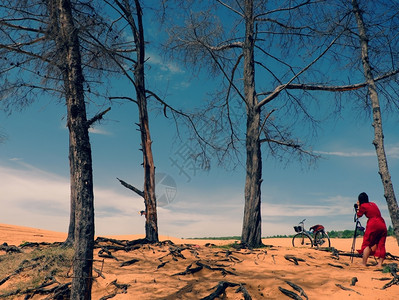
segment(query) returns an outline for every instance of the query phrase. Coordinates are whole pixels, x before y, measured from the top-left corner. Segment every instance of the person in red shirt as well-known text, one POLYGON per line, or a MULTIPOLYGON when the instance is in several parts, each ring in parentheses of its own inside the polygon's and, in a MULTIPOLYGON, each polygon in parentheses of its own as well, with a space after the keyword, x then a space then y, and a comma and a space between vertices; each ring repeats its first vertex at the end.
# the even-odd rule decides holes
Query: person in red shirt
POLYGON ((363 192, 358 196, 358 200, 357 217, 359 218, 365 215, 368 219, 362 245, 360 250, 357 251, 363 255, 362 263, 365 267, 367 264, 367 260, 370 255, 373 255, 378 258, 378 267, 381 267, 386 255, 386 250, 385 245, 387 234, 387 228, 384 220, 381 215, 380 211, 378 207, 375 203, 369 201, 368 195, 363 192))

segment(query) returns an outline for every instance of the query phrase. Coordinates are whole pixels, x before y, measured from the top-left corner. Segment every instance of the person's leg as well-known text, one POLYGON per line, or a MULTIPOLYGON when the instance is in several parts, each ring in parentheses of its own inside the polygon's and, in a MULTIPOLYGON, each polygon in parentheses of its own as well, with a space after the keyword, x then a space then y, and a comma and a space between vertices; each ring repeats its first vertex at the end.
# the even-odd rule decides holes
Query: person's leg
POLYGON ((371 249, 368 245, 363 251, 363 259, 362 264, 365 266, 367 266, 367 262, 368 258, 369 257, 371 252, 371 249))
POLYGON ((381 268, 384 260, 383 256, 382 258, 381 256, 378 260, 378 265, 377 266, 381 268))

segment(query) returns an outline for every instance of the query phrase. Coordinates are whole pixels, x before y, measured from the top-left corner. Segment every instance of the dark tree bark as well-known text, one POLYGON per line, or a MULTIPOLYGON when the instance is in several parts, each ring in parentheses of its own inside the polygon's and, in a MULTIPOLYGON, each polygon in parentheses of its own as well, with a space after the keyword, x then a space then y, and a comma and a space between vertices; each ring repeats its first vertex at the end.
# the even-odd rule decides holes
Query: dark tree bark
MULTIPOLYGON (((144 76, 145 49, 143 24, 142 19, 142 10, 139 1, 135 0, 137 16, 137 23, 138 27, 135 33, 135 43, 137 47, 137 63, 134 70, 136 87, 137 102, 139 110, 139 117, 141 138, 141 142, 143 154, 144 180, 144 199, 146 211, 146 223, 145 227, 146 231, 146 238, 151 242, 158 242, 158 235, 157 214, 155 188, 155 170, 152 151, 151 147, 152 143, 150 135, 149 123, 147 107, 147 101, 144 76)), ((126 3, 129 2, 125 0, 126 3)))
POLYGON ((57 0, 56 6, 52 8, 58 10, 59 14, 59 35, 58 48, 62 54, 61 57, 65 62, 62 72, 65 85, 67 113, 67 126, 69 130, 69 151, 71 186, 71 202, 74 207, 74 243, 75 255, 73 265, 73 277, 71 289, 71 299, 91 299, 93 254, 94 240, 94 203, 92 168, 91 147, 89 137, 83 86, 84 79, 82 69, 80 47, 77 31, 73 20, 71 3, 70 0, 57 0))
POLYGON ((382 121, 382 117, 377 89, 369 59, 368 47, 368 38, 365 25, 363 19, 362 12, 359 7, 357 0, 352 0, 353 10, 357 23, 359 35, 359 40, 361 48, 361 56, 363 68, 368 90, 372 105, 372 111, 373 121, 372 125, 374 128, 374 137, 373 144, 375 148, 378 161, 379 172, 384 190, 384 196, 387 203, 390 216, 393 226, 395 236, 399 246, 399 210, 388 166, 384 145, 384 138, 382 121))
POLYGON ((254 29, 253 0, 246 0, 244 5, 245 7, 245 40, 243 44, 244 68, 244 92, 247 108, 246 153, 246 163, 245 199, 244 213, 241 242, 251 247, 258 247, 262 244, 261 237, 261 198, 262 164, 260 136, 260 110, 258 107, 258 102, 255 91, 255 69, 254 48, 255 44, 254 29))
MULTIPOLYGON (((143 12, 139 0, 134 0, 135 13, 133 13, 129 0, 114 0, 123 13, 123 17, 127 22, 130 28, 134 38, 134 43, 136 47, 136 58, 134 68, 134 84, 137 100, 135 101, 138 107, 139 113, 139 125, 141 137, 141 149, 143 153, 144 183, 144 190, 137 193, 144 198, 146 223, 145 224, 146 239, 151 242, 159 242, 158 235, 157 210, 155 188, 155 169, 152 148, 152 144, 150 132, 147 105, 147 94, 145 82, 145 47, 144 32, 142 16, 143 12)), ((134 191, 140 191, 135 188, 130 188, 134 191)), ((126 73, 126 70, 122 70, 126 73)))

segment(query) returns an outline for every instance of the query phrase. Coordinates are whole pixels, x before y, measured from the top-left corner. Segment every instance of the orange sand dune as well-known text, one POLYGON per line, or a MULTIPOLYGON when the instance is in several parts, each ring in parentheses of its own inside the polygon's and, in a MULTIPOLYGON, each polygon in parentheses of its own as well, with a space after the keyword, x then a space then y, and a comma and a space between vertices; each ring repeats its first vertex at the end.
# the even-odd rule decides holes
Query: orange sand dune
MULTIPOLYGON (((386 289, 381 289, 388 281, 378 280, 382 278, 392 278, 391 274, 383 273, 374 266, 364 267, 359 266, 360 258, 355 258, 353 265, 348 256, 335 257, 329 252, 305 248, 292 248, 290 239, 265 239, 264 243, 273 247, 254 250, 230 250, 208 247, 205 243, 212 243, 216 245, 231 243, 233 241, 216 241, 194 240, 160 237, 161 240, 170 240, 175 244, 163 243, 156 245, 142 245, 131 251, 112 251, 114 258, 105 258, 102 266, 103 258, 97 256, 99 249, 95 250, 95 269, 102 269, 102 277, 96 278, 93 284, 93 299, 98 299, 116 292, 114 299, 200 299, 215 291, 215 287, 220 281, 224 281, 242 285, 253 299, 291 299, 280 291, 279 287, 294 292, 296 291, 286 283, 289 281, 303 288, 309 299, 379 299, 389 300, 398 299, 399 285, 394 285, 386 289), (125 293, 111 284, 116 279, 118 284, 128 284, 125 293), (185 275, 177 274, 203 265, 200 271, 185 275), (134 264, 122 267, 121 263, 137 258, 134 264), (297 266, 292 260, 287 260, 287 254, 299 259, 297 266), (350 286, 354 276, 358 281, 355 286, 350 286)), ((0 224, 0 243, 6 242, 10 245, 18 245, 24 241, 35 242, 62 242, 67 234, 11 225, 0 224)), ((332 246, 341 251, 350 252, 353 239, 332 239, 332 246)), ((237 292, 238 286, 226 288, 226 299, 244 299, 243 292, 237 292)), ((387 241, 387 252, 399 257, 399 248, 394 238, 389 237, 387 241)), ((110 236, 109 238, 123 240, 132 240, 144 237, 140 235, 129 235, 127 236, 110 236)), ((386 264, 399 262, 394 260, 386 260, 386 264)), ((360 248, 361 238, 356 243, 360 248)), ((368 263, 373 264, 373 258, 368 263)))

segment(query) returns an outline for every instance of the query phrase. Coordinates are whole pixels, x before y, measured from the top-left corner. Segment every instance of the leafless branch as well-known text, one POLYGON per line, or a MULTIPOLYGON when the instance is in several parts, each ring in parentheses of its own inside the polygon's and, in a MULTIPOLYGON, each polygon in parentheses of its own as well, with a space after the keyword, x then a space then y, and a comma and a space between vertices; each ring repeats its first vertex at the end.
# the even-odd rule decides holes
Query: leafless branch
POLYGON ((118 178, 116 179, 125 187, 131 190, 140 196, 144 198, 144 192, 129 184, 122 180, 118 178))
POLYGON ((87 124, 89 128, 91 125, 99 120, 101 120, 105 114, 111 110, 111 107, 108 108, 104 111, 94 116, 94 117, 87 121, 87 124))

